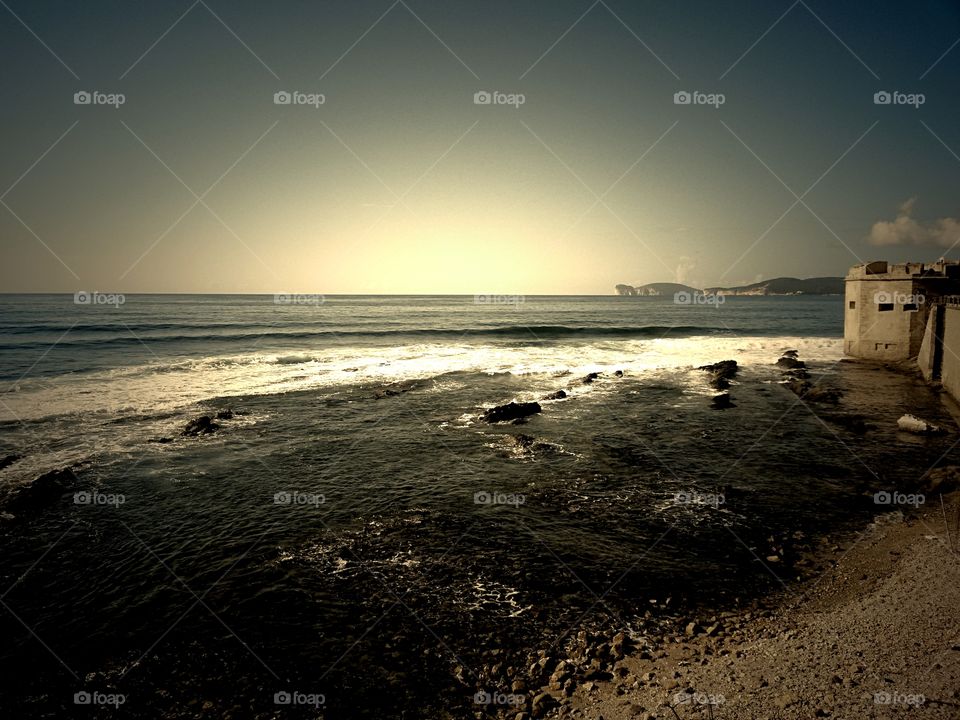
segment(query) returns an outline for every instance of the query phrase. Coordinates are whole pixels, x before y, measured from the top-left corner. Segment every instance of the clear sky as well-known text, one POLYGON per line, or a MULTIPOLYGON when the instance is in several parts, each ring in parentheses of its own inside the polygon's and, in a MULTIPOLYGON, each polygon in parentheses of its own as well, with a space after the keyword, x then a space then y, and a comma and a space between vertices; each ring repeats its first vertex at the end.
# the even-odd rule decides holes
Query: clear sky
POLYGON ((326 2, 3 0, 0 4, 0 132, 0 226, 2 291, 425 293, 611 293, 615 284, 678 280, 699 286, 740 284, 777 276, 839 275, 858 260, 958 257, 960 204, 960 5, 955 2, 864 2, 860 0, 637 2, 622 0, 459 1, 393 0, 326 2), (504 93, 488 105, 474 102, 481 91, 504 93), (275 104, 276 92, 302 93, 290 104, 275 104), (903 93, 887 104, 874 103, 881 91, 903 93), (677 92, 700 93, 690 104, 676 104, 677 92), (97 93, 88 105, 74 102, 77 92, 97 93))

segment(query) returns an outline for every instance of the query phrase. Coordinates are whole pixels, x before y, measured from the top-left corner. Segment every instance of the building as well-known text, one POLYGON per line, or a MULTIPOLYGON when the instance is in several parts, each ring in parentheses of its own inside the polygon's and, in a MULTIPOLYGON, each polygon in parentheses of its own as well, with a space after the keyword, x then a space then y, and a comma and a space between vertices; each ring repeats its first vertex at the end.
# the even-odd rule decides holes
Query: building
POLYGON ((870 262, 852 267, 845 278, 844 352, 848 355, 859 358, 888 361, 906 360, 920 355, 930 311, 947 296, 960 294, 960 262, 941 259, 934 263, 912 263, 892 264, 885 261, 870 262))

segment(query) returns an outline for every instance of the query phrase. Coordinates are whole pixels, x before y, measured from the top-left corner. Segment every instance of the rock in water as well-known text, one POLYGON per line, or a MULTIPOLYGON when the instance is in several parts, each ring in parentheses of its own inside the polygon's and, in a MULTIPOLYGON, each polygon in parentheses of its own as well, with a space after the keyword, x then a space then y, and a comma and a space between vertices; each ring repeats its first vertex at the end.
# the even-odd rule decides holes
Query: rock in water
POLYGON ((541 412, 542 409, 538 402, 529 402, 521 403, 511 402, 505 405, 498 406, 485 410, 481 417, 484 422, 493 423, 510 421, 526 417, 541 412))
POLYGON ((554 400, 563 399, 567 397, 567 393, 563 390, 559 390, 543 397, 542 400, 546 401, 550 400, 554 400))
POLYGON ((17 454, 11 454, 4 457, 0 462, 0 469, 3 469, 23 458, 22 456, 17 454))
POLYGON ((602 374, 598 372, 591 372, 586 375, 582 380, 582 384, 590 384, 602 374))
POLYGON ((10 498, 6 504, 6 509, 15 515, 38 511, 60 499, 63 495, 73 490, 78 485, 78 479, 71 469, 66 468, 46 473, 38 477, 31 483, 17 490, 10 498))
POLYGON ((944 432, 939 426, 932 424, 911 414, 905 414, 898 419, 897 423, 899 430, 916 434, 936 434, 944 432))
POLYGON ((233 419, 235 413, 230 409, 221 409, 216 414, 216 419, 223 420, 233 419))
POLYGON ((806 367, 805 362, 792 355, 784 355, 777 360, 777 366, 792 369, 802 368, 806 367))
POLYGON ((709 383, 716 389, 721 390, 725 390, 729 388, 730 384, 729 380, 736 376, 739 369, 736 360, 725 360, 715 363, 698 367, 697 369, 706 371, 711 373, 712 377, 709 383))
POLYGON ((191 420, 182 431, 182 435, 187 436, 195 436, 212 433, 219 429, 220 425, 213 422, 209 416, 204 415, 191 420))
POLYGON ((712 398, 712 404, 714 409, 725 409, 737 406, 733 403, 729 393, 722 393, 712 398))

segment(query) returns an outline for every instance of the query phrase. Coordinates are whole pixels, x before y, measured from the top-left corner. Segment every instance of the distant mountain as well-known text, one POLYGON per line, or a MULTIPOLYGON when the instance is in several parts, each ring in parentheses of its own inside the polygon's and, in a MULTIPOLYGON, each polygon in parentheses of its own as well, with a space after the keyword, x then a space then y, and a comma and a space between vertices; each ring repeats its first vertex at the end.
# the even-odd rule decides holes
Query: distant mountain
POLYGON ((705 292, 709 294, 742 295, 844 295, 844 277, 822 277, 803 279, 782 277, 742 286, 705 288, 705 292))
POLYGON ((617 295, 642 296, 671 296, 678 292, 685 292, 693 294, 702 294, 703 291, 686 285, 675 283, 652 283, 640 286, 633 286, 620 284, 616 285, 617 295))
POLYGON ((671 296, 678 292, 685 292, 695 294, 715 294, 753 296, 778 295, 844 295, 844 277, 822 277, 803 279, 780 277, 743 286, 727 287, 712 287, 701 290, 687 285, 675 283, 654 283, 638 286, 620 284, 616 285, 617 294, 631 296, 671 296))

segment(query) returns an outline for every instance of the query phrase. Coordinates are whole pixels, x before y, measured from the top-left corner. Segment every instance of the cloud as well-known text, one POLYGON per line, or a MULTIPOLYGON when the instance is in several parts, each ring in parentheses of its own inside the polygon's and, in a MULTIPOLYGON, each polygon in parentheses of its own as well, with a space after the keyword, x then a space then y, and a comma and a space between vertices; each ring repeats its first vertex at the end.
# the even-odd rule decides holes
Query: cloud
POLYGON ((876 246, 915 245, 929 245, 945 247, 952 247, 960 242, 960 220, 950 217, 942 218, 926 224, 915 219, 913 213, 916 198, 910 198, 901 205, 896 218, 892 221, 878 221, 872 226, 868 241, 876 246))

